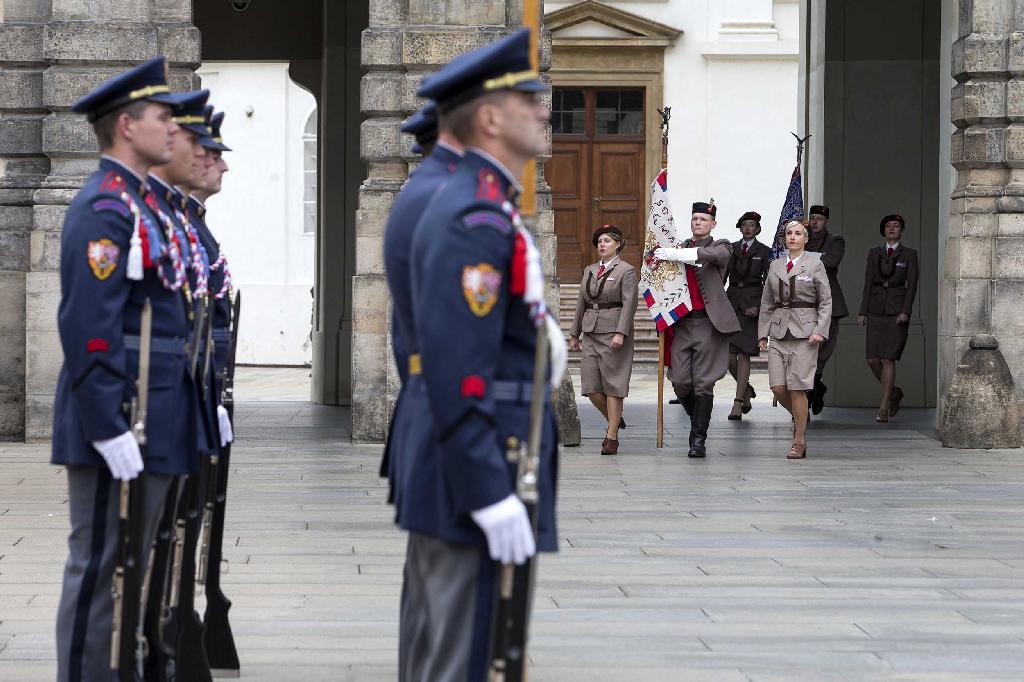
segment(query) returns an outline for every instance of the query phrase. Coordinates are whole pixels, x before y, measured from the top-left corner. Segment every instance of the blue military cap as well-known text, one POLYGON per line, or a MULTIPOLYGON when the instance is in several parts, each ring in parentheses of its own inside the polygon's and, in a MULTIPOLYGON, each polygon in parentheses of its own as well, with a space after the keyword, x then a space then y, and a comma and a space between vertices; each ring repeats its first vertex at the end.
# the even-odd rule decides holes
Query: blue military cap
POLYGON ((435 100, 442 113, 485 93, 506 89, 528 92, 543 92, 546 87, 530 64, 529 44, 531 39, 529 29, 521 29, 513 34, 455 58, 445 67, 424 79, 417 93, 418 96, 435 100))
POLYGON ((203 89, 178 94, 181 96, 181 107, 174 115, 173 119, 180 127, 190 130, 200 136, 207 136, 211 134, 211 130, 208 124, 205 109, 210 90, 203 89))
POLYGON ((206 108, 206 116, 207 124, 210 128, 210 135, 205 135, 200 137, 199 142, 202 146, 208 149, 220 151, 233 151, 229 147, 224 144, 221 135, 221 126, 225 116, 224 112, 213 113, 215 109, 209 105, 206 108))
POLYGON ((90 122, 125 105, 138 101, 147 101, 166 104, 176 109, 181 106, 181 93, 172 93, 167 83, 167 66, 165 57, 161 55, 153 58, 108 80, 74 103, 70 109, 74 112, 87 114, 90 122))
POLYGON ((418 111, 408 118, 400 127, 401 131, 414 135, 416 141, 412 147, 412 152, 418 154, 423 152, 423 146, 433 143, 437 138, 438 132, 436 104, 432 99, 418 111))

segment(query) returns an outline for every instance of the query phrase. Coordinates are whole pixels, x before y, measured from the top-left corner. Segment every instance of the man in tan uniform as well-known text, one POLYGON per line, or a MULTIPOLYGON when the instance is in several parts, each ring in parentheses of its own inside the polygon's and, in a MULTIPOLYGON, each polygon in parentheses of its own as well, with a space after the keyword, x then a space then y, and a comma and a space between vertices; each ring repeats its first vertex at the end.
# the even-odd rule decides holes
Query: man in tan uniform
POLYGON ((717 208, 712 201, 693 203, 690 228, 693 236, 685 242, 685 248, 658 248, 654 254, 657 259, 683 263, 692 301, 691 309, 672 327, 674 333, 671 345, 671 379, 674 390, 691 420, 688 457, 705 458, 707 433, 713 407, 713 392, 715 383, 724 376, 728 368, 728 336, 740 331, 740 325, 726 296, 723 283, 731 252, 729 240, 712 238, 717 208))

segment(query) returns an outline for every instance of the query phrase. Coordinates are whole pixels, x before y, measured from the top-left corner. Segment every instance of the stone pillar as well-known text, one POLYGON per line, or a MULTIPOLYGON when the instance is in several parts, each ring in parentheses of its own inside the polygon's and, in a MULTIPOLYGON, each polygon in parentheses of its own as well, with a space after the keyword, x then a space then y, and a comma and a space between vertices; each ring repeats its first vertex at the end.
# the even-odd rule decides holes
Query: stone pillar
MULTIPOLYGON (((944 405, 955 370, 973 335, 991 334, 997 337, 1016 385, 1024 379, 1024 322, 1019 313, 1019 302, 1024 299, 1024 32, 1024 3, 1020 0, 959 0, 959 36, 953 46, 952 69, 956 81, 951 99, 952 120, 956 128, 951 145, 951 161, 957 172, 957 185, 952 195, 944 265, 944 279, 940 294, 939 393, 944 405)), ((953 426, 941 418, 939 426, 943 434, 953 426)))
POLYGON ((199 63, 199 32, 191 24, 191 0, 123 0, 119 2, 89 2, 82 0, 53 0, 49 20, 42 34, 41 53, 49 66, 42 75, 42 106, 50 112, 42 124, 42 150, 49 159, 49 174, 34 194, 29 272, 26 277, 26 305, 25 344, 28 350, 25 396, 25 439, 48 438, 51 428, 53 394, 62 356, 56 328, 56 310, 59 299, 59 249, 61 228, 66 207, 86 177, 94 168, 98 151, 94 135, 84 117, 69 112, 70 105, 101 82, 139 62, 160 53, 166 54, 172 68, 171 86, 175 89, 190 89, 195 79, 193 72, 199 63))
MULTIPOLYGON (((397 131, 403 119, 423 104, 414 94, 423 76, 450 61, 455 56, 485 44, 523 24, 521 0, 370 0, 370 20, 362 42, 363 65, 367 70, 361 85, 361 107, 366 118, 361 127, 361 152, 368 165, 368 177, 361 187, 356 231, 356 273, 353 284, 353 394, 352 407, 354 441, 383 441, 398 381, 391 354, 389 333, 390 310, 382 303, 390 299, 384 275, 382 252, 383 226, 395 196, 404 182, 413 159, 409 152, 411 140, 397 131)), ((537 220, 534 228, 547 271, 553 276, 556 250, 550 192, 541 172, 537 172, 537 220)), ((550 38, 542 42, 541 69, 550 67, 550 38)), ((557 311, 557 284, 550 280, 549 300, 557 311)))
POLYGON ((0 0, 0 146, 0 345, 5 349, 0 358, 0 440, 22 439, 25 428, 25 341, 26 273, 29 269, 30 237, 32 226, 32 194, 48 174, 48 160, 42 152, 42 122, 45 112, 42 100, 42 75, 45 68, 42 35, 50 14, 47 3, 30 0, 0 0))

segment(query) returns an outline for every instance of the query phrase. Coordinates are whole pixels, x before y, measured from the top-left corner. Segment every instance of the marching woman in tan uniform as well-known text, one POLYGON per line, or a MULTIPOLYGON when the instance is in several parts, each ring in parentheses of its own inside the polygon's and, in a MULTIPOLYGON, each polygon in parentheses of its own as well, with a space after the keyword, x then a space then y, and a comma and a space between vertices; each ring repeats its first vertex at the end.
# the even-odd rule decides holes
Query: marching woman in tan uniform
POLYGON ((903 392, 895 383, 895 362, 900 359, 908 338, 909 322, 918 285, 919 269, 917 251, 900 244, 906 223, 901 215, 894 214, 882 218, 879 231, 886 241, 886 245, 874 247, 868 252, 863 292, 858 324, 866 327, 866 358, 872 372, 881 385, 882 391, 880 408, 876 418, 876 422, 885 422, 899 410, 903 392))
POLYGON ((785 228, 785 241, 789 256, 772 262, 762 296, 759 317, 759 348, 767 352, 770 386, 777 400, 794 416, 794 437, 787 459, 800 459, 806 456, 806 426, 808 418, 808 404, 806 391, 813 388, 819 344, 826 340, 831 322, 832 304, 831 293, 826 270, 817 253, 804 252, 809 236, 808 227, 799 221, 790 221, 785 228))
POLYGON ((628 393, 633 361, 633 325, 637 304, 637 281, 634 268, 620 259, 619 254, 625 245, 621 231, 615 225, 605 225, 595 231, 592 240, 600 259, 584 270, 569 341, 570 350, 578 351, 582 348, 581 369, 582 394, 587 396, 609 423, 600 454, 617 455, 619 428, 625 426, 622 416, 623 402, 628 393), (586 341, 581 343, 581 333, 586 334, 586 341))
POLYGON ((757 396, 749 381, 752 356, 758 356, 758 316, 763 287, 770 263, 770 248, 756 239, 761 230, 760 214, 750 211, 743 214, 737 222, 737 227, 742 233, 742 239, 732 244, 732 252, 727 269, 728 283, 727 297, 740 323, 740 332, 729 337, 729 372, 737 382, 736 396, 728 420, 741 420, 743 415, 751 411, 751 399, 757 396))

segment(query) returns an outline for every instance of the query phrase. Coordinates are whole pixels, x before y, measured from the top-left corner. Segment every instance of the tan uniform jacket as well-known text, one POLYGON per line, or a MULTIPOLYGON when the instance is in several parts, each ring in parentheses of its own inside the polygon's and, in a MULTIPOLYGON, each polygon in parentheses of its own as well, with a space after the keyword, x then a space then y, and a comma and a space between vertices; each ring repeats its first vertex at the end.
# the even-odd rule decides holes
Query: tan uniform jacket
MULTIPOLYGON (((728 300, 724 287, 725 278, 732 251, 731 243, 724 239, 714 240, 710 235, 702 240, 687 240, 684 246, 690 248, 697 247, 697 262, 703 266, 695 269, 696 277, 708 317, 714 327, 719 333, 730 335, 740 331, 740 326, 732 305, 728 300)), ((680 264, 680 272, 684 266, 680 264)))
POLYGON ((620 333, 627 337, 632 335, 638 295, 637 280, 634 268, 620 259, 616 259, 599 278, 597 274, 600 264, 596 263, 589 265, 584 271, 574 317, 569 335, 578 338, 581 333, 620 333), (602 308, 601 305, 621 303, 621 307, 612 307, 602 308))
POLYGON ((832 303, 831 292, 826 271, 818 253, 805 252, 798 260, 790 272, 786 272, 787 256, 781 257, 772 262, 762 296, 759 318, 758 337, 782 339, 788 330, 795 338, 807 338, 816 333, 827 339, 832 315, 832 303), (817 307, 789 307, 790 303, 813 304, 817 307))

